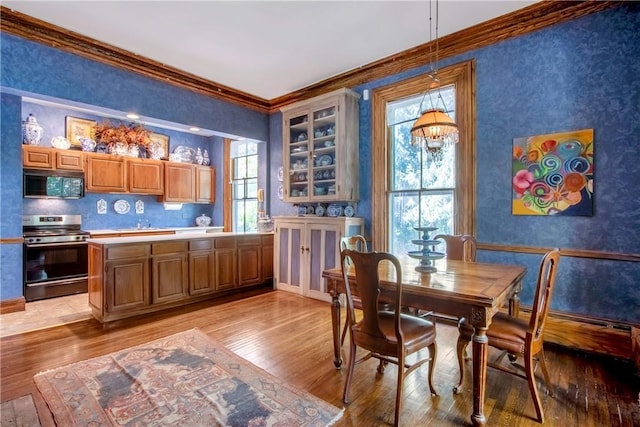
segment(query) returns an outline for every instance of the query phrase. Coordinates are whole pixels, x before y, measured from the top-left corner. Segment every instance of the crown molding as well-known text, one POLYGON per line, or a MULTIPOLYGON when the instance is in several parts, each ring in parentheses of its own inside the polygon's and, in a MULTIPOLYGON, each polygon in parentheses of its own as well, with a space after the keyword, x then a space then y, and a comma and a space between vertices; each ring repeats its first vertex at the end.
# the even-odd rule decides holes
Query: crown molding
MULTIPOLYGON (((314 97, 339 88, 356 86, 428 64, 430 60, 429 49, 431 42, 400 52, 282 96, 268 100, 219 84, 133 53, 79 34, 10 9, 0 5, 0 29, 5 32, 87 58, 215 98, 227 101, 262 112, 274 112, 286 105, 314 97)), ((439 60, 451 57, 515 37, 521 36, 546 27, 605 10, 626 3, 622 1, 552 1, 548 0, 536 3, 524 8, 438 39, 439 60)))

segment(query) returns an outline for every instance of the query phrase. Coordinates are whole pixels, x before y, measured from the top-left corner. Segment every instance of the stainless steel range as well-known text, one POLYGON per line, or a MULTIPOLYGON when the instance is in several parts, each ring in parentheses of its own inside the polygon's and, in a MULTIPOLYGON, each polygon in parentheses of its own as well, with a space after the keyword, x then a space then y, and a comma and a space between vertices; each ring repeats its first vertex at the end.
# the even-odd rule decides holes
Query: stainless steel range
POLYGON ((81 230, 81 215, 30 215, 23 216, 24 258, 24 293, 26 301, 31 301, 78 293, 87 292, 88 262, 88 245, 86 241, 89 237, 89 233, 81 230))

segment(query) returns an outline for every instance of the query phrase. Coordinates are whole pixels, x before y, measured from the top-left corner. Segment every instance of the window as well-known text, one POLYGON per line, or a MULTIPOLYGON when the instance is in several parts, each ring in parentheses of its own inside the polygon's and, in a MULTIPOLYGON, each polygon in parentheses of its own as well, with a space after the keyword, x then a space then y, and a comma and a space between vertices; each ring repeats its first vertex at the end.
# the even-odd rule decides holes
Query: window
POLYGON ((372 98, 372 203, 372 220, 371 229, 373 248, 379 251, 390 251, 399 255, 418 248, 410 242, 419 237, 413 226, 438 226, 436 233, 475 234, 475 136, 474 61, 467 61, 440 70, 438 74, 441 86, 441 92, 448 110, 454 116, 460 131, 459 143, 444 153, 441 162, 432 162, 422 149, 410 145, 410 129, 417 116, 424 98, 422 109, 428 108, 429 97, 424 97, 424 91, 432 82, 428 75, 422 75, 373 90, 372 98))
POLYGON ((257 232, 258 206, 257 194, 258 184, 258 150, 257 143, 245 141, 232 141, 230 147, 231 176, 232 220, 232 231, 237 232, 257 232))
MULTIPOLYGON (((390 214, 388 223, 389 249, 392 253, 402 254, 421 249, 410 241, 421 237, 414 227, 435 227, 438 229, 429 235, 452 234, 454 230, 453 217, 455 210, 455 194, 456 190, 455 169, 455 148, 450 146, 437 155, 429 154, 418 145, 413 146, 410 142, 410 130, 419 112, 436 107, 438 91, 425 95, 420 95, 387 103, 386 119, 388 126, 390 159, 389 166, 389 188, 387 199, 390 214)), ((447 114, 455 120, 455 87, 451 85, 440 89, 440 94, 446 105, 447 114)), ((437 105, 442 108, 442 101, 437 105)))

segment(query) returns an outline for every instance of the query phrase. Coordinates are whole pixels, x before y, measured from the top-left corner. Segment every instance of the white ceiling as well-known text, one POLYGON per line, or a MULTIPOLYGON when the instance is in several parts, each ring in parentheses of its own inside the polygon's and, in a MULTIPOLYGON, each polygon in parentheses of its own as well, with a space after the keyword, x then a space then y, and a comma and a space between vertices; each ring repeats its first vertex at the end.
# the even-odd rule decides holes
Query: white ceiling
MULTIPOLYGON (((315 83, 429 41, 429 0, 419 1, 384 0, 374 1, 148 1, 62 1, 2 0, 3 6, 212 81, 269 100, 293 92, 315 83)), ((446 35, 527 6, 536 1, 512 0, 490 1, 439 0, 439 36, 446 35)), ((433 35, 435 39, 435 0, 433 0, 433 35)))

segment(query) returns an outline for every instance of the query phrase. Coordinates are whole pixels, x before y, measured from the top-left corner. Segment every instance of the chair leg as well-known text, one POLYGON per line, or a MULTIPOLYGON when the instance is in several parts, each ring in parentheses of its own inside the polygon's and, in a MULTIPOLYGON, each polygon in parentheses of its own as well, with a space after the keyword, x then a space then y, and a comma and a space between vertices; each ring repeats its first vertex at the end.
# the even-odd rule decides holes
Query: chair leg
POLYGON ((345 404, 349 403, 349 391, 355 365, 356 355, 356 346, 352 339, 350 342, 350 352, 348 366, 347 377, 345 381, 345 386, 343 394, 343 401, 345 404))
POLYGON ((402 402, 403 381, 405 376, 404 359, 404 354, 401 353, 398 358, 397 388, 396 395, 395 415, 394 420, 394 427, 399 427, 399 418, 401 410, 402 402))
POLYGON ((435 389, 433 383, 433 377, 435 365, 437 354, 437 346, 435 340, 429 348, 429 354, 430 358, 429 367, 429 378, 428 376, 429 387, 432 395, 439 396, 435 389))
POLYGON ((537 415, 537 421, 540 423, 544 423, 544 416, 534 373, 535 369, 535 365, 534 360, 532 354, 528 353, 524 356, 525 362, 525 368, 527 380, 530 392, 535 408, 537 415))
POLYGON ((349 317, 347 316, 341 337, 341 346, 344 345, 344 341, 346 337, 347 332, 349 327, 349 317))
POLYGON ((457 355, 459 367, 460 375, 460 379, 458 384, 453 389, 454 393, 458 393, 461 391, 464 380, 465 367, 464 364, 466 349, 470 341, 466 335, 461 334, 458 338, 457 343, 457 355))
POLYGON ((540 349, 540 351, 538 354, 538 358, 546 385, 548 391, 550 396, 554 396, 553 391, 550 380, 549 374, 547 369, 546 362, 543 349, 540 349))

